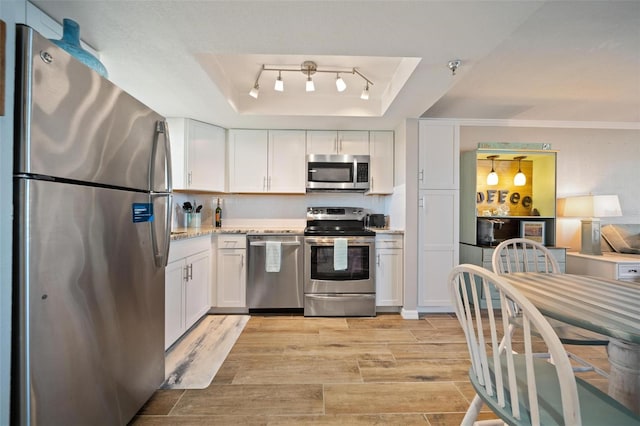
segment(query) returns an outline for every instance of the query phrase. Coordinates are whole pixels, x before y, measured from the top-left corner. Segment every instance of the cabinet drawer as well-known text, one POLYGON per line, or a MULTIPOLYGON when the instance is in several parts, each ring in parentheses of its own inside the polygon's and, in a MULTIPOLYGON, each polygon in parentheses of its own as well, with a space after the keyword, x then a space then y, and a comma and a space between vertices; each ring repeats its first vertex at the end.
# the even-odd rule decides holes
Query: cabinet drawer
POLYGON ((383 235, 376 236, 376 240, 375 241, 376 245, 376 249, 392 248, 396 248, 400 249, 403 248, 403 239, 402 235, 383 234, 383 235))
POLYGON ((246 249, 246 235, 242 234, 238 235, 239 234, 220 234, 218 237, 218 249, 246 249))
POLYGON ((202 236, 204 237, 191 238, 171 241, 169 251, 168 262, 171 262, 177 259, 181 259, 200 252, 210 250, 211 241, 209 236, 202 236))
POLYGON ((623 265, 618 265, 618 275, 620 279, 631 278, 640 278, 640 264, 625 264, 623 265))

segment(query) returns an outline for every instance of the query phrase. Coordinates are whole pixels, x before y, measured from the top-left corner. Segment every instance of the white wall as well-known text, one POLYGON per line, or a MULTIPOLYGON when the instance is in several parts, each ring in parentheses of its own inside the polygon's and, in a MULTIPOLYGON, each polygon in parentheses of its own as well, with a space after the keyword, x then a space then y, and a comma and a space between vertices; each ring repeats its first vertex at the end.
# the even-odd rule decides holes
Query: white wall
MULTIPOLYGON (((461 126, 461 151, 475 150, 478 142, 540 142, 551 143, 552 149, 557 151, 557 198, 575 195, 585 195, 591 193, 596 195, 617 194, 620 199, 623 216, 619 218, 603 218, 601 223, 640 223, 640 130, 623 130, 567 128, 505 127, 461 126)), ((556 245, 579 251, 580 246, 579 233, 579 219, 558 218, 556 245)))
POLYGON ((178 193, 174 194, 174 227, 181 227, 182 212, 180 207, 184 201, 203 205, 202 214, 202 224, 211 225, 217 198, 221 198, 221 207, 223 211, 223 227, 239 227, 264 226, 304 228, 306 221, 306 208, 314 206, 343 207, 359 207, 367 209, 374 213, 381 213, 388 214, 386 201, 387 196, 375 195, 368 196, 361 193, 320 193, 315 193, 295 195, 263 194, 190 194, 178 193))

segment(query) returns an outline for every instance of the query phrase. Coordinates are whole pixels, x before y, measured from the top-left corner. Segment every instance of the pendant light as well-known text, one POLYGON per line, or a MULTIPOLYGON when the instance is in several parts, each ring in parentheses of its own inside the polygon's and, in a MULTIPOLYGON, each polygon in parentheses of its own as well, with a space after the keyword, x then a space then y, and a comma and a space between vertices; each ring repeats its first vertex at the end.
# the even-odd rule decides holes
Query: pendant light
POLYGON ((499 180, 497 174, 494 169, 494 160, 500 156, 496 155, 491 155, 486 158, 491 160, 491 164, 492 164, 490 173, 487 176, 486 181, 487 185, 497 185, 499 180))
POLYGON ((514 185, 517 186, 524 186, 526 183, 526 178, 525 174, 521 171, 521 160, 527 157, 525 156, 518 156, 513 158, 515 159, 513 160, 518 160, 518 171, 516 175, 514 177, 514 185))

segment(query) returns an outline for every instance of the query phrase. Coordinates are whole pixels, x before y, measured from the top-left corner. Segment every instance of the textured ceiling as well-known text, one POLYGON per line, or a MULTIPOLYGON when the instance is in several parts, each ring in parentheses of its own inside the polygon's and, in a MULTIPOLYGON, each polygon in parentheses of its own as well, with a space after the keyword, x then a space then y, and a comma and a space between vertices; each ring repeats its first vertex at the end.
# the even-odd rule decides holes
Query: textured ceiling
MULTIPOLYGON (((34 4, 57 21, 69 16, 81 25, 81 36, 99 51, 112 80, 166 116, 185 116, 229 127, 330 128, 394 128, 403 118, 420 116, 514 120, 547 120, 640 123, 640 1, 283 1, 164 1, 34 0, 34 4), (365 74, 375 82, 369 105, 359 99, 358 82, 344 94, 336 94, 335 87, 325 83, 310 95, 295 87, 294 79, 286 86, 285 95, 294 97, 285 102, 264 89, 255 104, 248 95, 264 57, 275 63, 325 57, 343 60, 345 64, 356 64, 363 58, 371 63, 365 74), (393 75, 398 58, 416 58, 416 69, 393 75), (461 59, 463 64, 454 77, 447 67, 448 60, 461 59)), ((265 79, 264 88, 273 84, 265 79)))

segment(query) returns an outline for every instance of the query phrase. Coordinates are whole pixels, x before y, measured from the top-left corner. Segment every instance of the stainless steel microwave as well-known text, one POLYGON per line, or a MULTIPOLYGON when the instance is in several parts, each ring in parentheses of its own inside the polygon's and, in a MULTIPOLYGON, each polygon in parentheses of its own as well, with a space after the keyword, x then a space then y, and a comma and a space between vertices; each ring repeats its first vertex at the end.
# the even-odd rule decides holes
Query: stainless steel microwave
POLYGON ((370 171, 369 163, 370 157, 367 155, 307 155, 307 180, 306 187, 308 192, 313 191, 366 191, 369 189, 370 171))

